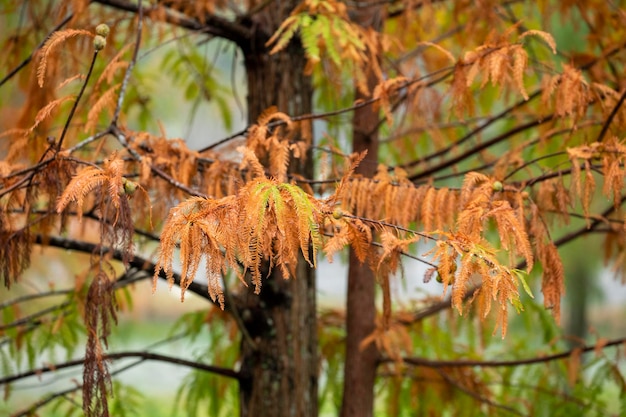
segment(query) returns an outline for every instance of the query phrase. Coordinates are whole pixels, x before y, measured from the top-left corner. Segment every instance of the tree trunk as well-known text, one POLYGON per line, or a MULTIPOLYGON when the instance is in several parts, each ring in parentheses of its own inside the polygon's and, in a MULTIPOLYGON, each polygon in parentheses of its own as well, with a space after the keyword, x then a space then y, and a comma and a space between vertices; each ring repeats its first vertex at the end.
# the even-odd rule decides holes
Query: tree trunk
MULTIPOLYGON (((346 353, 344 371, 344 386, 341 413, 341 417, 369 417, 373 416, 374 394, 374 387, 378 353, 374 345, 370 344, 366 349, 361 349, 360 342, 374 331, 376 311, 375 304, 375 287, 376 283, 374 273, 367 263, 360 263, 353 250, 350 250, 347 292, 346 321, 346 353)), ((353 123, 354 125, 353 148, 355 152, 368 149, 368 154, 357 169, 357 173, 370 176, 376 171, 378 144, 377 135, 366 135, 367 127, 371 127, 371 120, 378 121, 377 112, 372 111, 371 106, 356 110, 353 123)), ((362 97, 357 93, 357 99, 362 97)))
MULTIPOLYGON (((317 382, 318 372, 315 273, 304 260, 300 258, 295 279, 283 280, 281 272, 273 273, 264 280, 260 295, 255 295, 250 291, 239 298, 237 304, 246 328, 255 346, 242 340, 241 361, 240 406, 241 416, 267 417, 316 417, 318 413, 318 401, 317 382)), ((295 44, 272 56, 268 55, 265 43, 281 22, 286 18, 297 3, 292 1, 275 2, 255 16, 251 26, 255 31, 251 45, 243 47, 248 86, 247 102, 249 122, 254 123, 261 112, 271 106, 277 106, 278 110, 291 115, 311 113, 312 89, 310 78, 304 75, 304 66, 306 62, 302 48, 295 44)), ((312 165, 310 154, 305 163, 292 163, 290 171, 312 179, 312 165)))
MULTIPOLYGON (((374 331, 376 314, 375 299, 376 282, 374 273, 367 263, 360 263, 353 250, 350 250, 347 292, 346 323, 346 353, 344 371, 344 385, 341 412, 341 417, 372 417, 374 408, 374 390, 378 353, 374 344, 369 344, 366 349, 361 349, 361 342, 374 331)), ((368 151, 366 157, 356 169, 356 173, 370 178, 375 174, 378 162, 378 130, 379 114, 371 105, 355 110, 353 121, 353 152, 368 151)), ((377 7, 369 6, 361 10, 353 19, 362 25, 379 29, 380 23, 377 7)), ((374 72, 368 74, 368 87, 370 91, 378 84, 374 72)), ((355 101, 370 98, 356 90, 355 101)))
POLYGON ((374 273, 367 264, 361 264, 351 249, 350 251, 347 295, 346 330, 347 334, 346 345, 346 353, 344 369, 344 382, 341 417, 369 417, 373 416, 375 373, 376 375, 377 350, 373 344, 362 350, 360 346, 362 340, 374 331, 376 310, 374 302, 375 296, 375 280, 374 273))

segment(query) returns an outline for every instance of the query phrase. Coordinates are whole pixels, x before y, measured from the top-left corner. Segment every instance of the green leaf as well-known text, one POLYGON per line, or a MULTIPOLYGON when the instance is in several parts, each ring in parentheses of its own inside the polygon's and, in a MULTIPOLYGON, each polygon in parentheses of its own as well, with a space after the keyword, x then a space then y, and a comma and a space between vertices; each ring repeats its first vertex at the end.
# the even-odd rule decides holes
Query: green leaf
POLYGON ((319 28, 320 20, 319 18, 313 21, 305 27, 301 27, 300 34, 301 41, 305 51, 306 56, 311 60, 317 62, 321 60, 321 55, 320 49, 318 44, 319 40, 319 28))
POLYGON ((532 298, 534 298, 534 297, 531 290, 526 281, 525 276, 527 276, 527 272, 517 269, 511 269, 511 272, 515 275, 522 285, 522 286, 527 294, 532 298))
MULTIPOLYGON (((322 246, 322 240, 318 225, 315 218, 314 213, 315 208, 309 199, 306 193, 301 188, 294 185, 285 183, 278 186, 287 191, 291 196, 294 201, 296 212, 300 221, 305 221, 306 223, 306 236, 302 235, 301 241, 301 250, 304 258, 315 268, 318 248, 322 246), (308 246, 310 241, 313 253, 312 256, 313 260, 309 259, 308 246)), ((300 222, 300 233, 303 234, 305 230, 303 230, 300 222)))

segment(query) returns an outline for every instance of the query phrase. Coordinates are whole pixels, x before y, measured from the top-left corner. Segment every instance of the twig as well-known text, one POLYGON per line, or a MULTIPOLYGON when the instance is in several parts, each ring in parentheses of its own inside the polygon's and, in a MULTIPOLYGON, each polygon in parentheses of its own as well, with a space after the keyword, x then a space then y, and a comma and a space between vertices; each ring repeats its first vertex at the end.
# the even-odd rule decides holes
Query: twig
MULTIPOLYGON (((152 172, 169 183, 173 186, 183 191, 192 196, 207 197, 207 195, 195 190, 176 180, 159 168, 152 164, 151 163, 150 168, 152 172)), ((115 125, 111 123, 110 129, 117 139, 138 162, 141 162, 142 156, 130 146, 125 134, 115 125)))
MULTIPOLYGON (((528 101, 522 100, 498 114, 494 116, 484 124, 475 129, 464 136, 451 145, 420 159, 401 166, 402 168, 406 168, 418 165, 423 162, 427 161, 436 157, 441 156, 453 149, 455 147, 469 139, 487 127, 494 122, 505 116, 513 110, 523 106, 528 101)), ((577 69, 585 70, 590 68, 602 59, 605 59, 615 54, 626 47, 626 42, 580 67, 577 69)), ((541 95, 542 89, 539 89, 529 95, 529 101, 541 95)), ((621 102, 614 108, 614 112, 616 113, 618 109, 626 98, 626 90, 620 99, 621 102)), ((605 125, 607 129, 613 117, 609 117, 609 119, 605 125)))
MULTIPOLYGON (((144 360, 151 360, 165 362, 187 367, 212 373, 226 377, 235 379, 239 379, 239 372, 226 368, 201 363, 161 354, 142 351, 126 351, 122 352, 112 353, 102 355, 102 360, 116 360, 135 357, 141 358, 144 360)), ((51 365, 0 378, 0 385, 9 383, 32 376, 39 375, 84 364, 85 360, 83 357, 79 359, 71 360, 63 363, 51 365)))
MULTIPOLYGON (((242 45, 252 37, 252 30, 238 23, 229 21, 216 15, 208 14, 202 17, 204 24, 197 19, 176 11, 166 7, 159 10, 165 11, 165 20, 169 23, 189 30, 193 30, 207 33, 233 41, 238 45, 242 45)), ((136 13, 138 12, 138 6, 127 1, 121 0, 94 0, 99 4, 126 11, 136 13)), ((149 10, 160 6, 155 6, 149 10)))
POLYGON ((30 62, 34 56, 34 55, 45 43, 52 34, 60 29, 73 18, 73 14, 70 14, 61 21, 58 25, 54 27, 40 44, 17 66, 6 75, 0 82, 0 87, 3 85, 30 62))
POLYGON ((355 219, 372 224, 390 228, 405 232, 431 240, 438 241, 438 239, 426 233, 413 230, 405 228, 401 226, 392 224, 381 220, 375 220, 363 217, 345 213, 342 213, 343 217, 351 218, 355 219))
MULTIPOLYGON (((564 151, 560 151, 541 156, 526 162, 518 167, 514 169, 505 176, 503 180, 506 180, 511 177, 518 172, 529 166, 534 164, 542 160, 554 157, 555 156, 564 155, 568 154, 564 151)), ((562 129, 553 132, 548 135, 543 139, 551 139, 562 134, 566 133, 571 132, 572 128, 568 128, 562 129)), ((590 127, 601 123, 598 121, 590 120, 580 124, 577 128, 590 127)), ((539 138, 529 142, 527 146, 533 146, 541 142, 541 138, 539 138)))
MULTIPOLYGON (((391 142, 402 137, 410 134, 427 132, 434 129, 440 130, 457 127, 468 127, 469 124, 483 122, 488 118, 484 117, 476 117, 443 123, 436 123, 418 126, 409 127, 404 130, 395 132, 389 136, 380 140, 380 144, 391 142)), ((511 115, 506 117, 512 117, 511 115)))
POLYGON ((442 170, 453 166, 475 154, 512 136, 531 128, 539 126, 553 120, 555 116, 553 114, 540 119, 538 118, 524 124, 515 127, 493 138, 482 143, 478 144, 465 152, 450 159, 442 162, 421 172, 420 172, 409 177, 410 180, 415 182, 422 178, 424 178, 442 170))
MULTIPOLYGON (((380 101, 380 97, 374 97, 369 99, 357 102, 350 106, 343 108, 326 112, 312 113, 291 117, 289 121, 296 122, 310 120, 322 119, 347 113, 373 104, 380 101)), ((413 79, 407 81, 397 86, 394 91, 399 91, 412 85, 446 72, 452 73, 454 67, 447 67, 435 71, 426 75, 413 79)), ((246 135, 251 126, 247 127, 197 151, 200 153, 210 150, 231 140, 246 135)), ((282 120, 277 120, 267 124, 269 128, 281 126, 287 123, 282 120)), ((444 77, 450 75, 446 74, 444 77)))
POLYGON ((60 151, 65 137, 72 119, 77 108, 80 100, 83 95, 93 70, 95 63, 99 50, 94 50, 94 51, 90 66, 88 72, 79 92, 79 93, 74 102, 62 131, 61 135, 57 143, 56 147, 57 151, 60 151))
POLYGON ((522 100, 507 108, 501 112, 487 120, 487 121, 474 129, 448 146, 432 153, 424 157, 406 164, 401 165, 401 168, 405 169, 413 167, 443 155, 447 154, 479 133, 494 123, 510 115, 513 111, 522 107, 537 97, 539 97, 542 91, 540 89, 529 95, 529 100, 522 100))
MULTIPOLYGON (((34 236, 34 243, 37 244, 77 251, 87 254, 91 254, 99 249, 99 245, 94 243, 80 241, 69 238, 54 236, 45 236, 38 234, 34 236)), ((130 262, 131 267, 153 274, 155 270, 156 264, 149 260, 135 255, 130 262)), ((210 297, 208 291, 208 286, 193 281, 189 286, 188 290, 207 300, 216 305, 210 297)), ((109 248, 105 248, 104 252, 110 254, 113 259, 122 262, 125 257, 121 250, 109 248)), ((173 279, 175 284, 180 286, 180 275, 173 272, 173 279)), ((165 273, 161 271, 158 276, 160 279, 167 280, 165 273)))
POLYGON ((40 298, 57 296, 66 295, 74 291, 73 289, 67 289, 63 290, 52 290, 47 292, 41 293, 29 294, 25 295, 0 303, 0 309, 3 309, 13 305, 33 300, 40 298))
MULTIPOLYGON (((556 177, 560 177, 566 175, 570 175, 572 172, 572 168, 566 168, 568 169, 563 169, 556 171, 550 172, 525 180, 525 187, 530 187, 540 182, 548 180, 556 177)), ((594 169, 601 168, 601 166, 591 164, 590 168, 594 169)), ((584 168, 584 164, 581 163, 581 168, 584 168)))
MULTIPOLYGON (((25 416, 31 415, 33 411, 43 406, 57 398, 78 390, 82 389, 82 385, 77 385, 71 388, 51 394, 33 404, 26 410, 13 414, 12 417, 25 416)), ((112 371, 109 375, 113 376, 119 374, 140 364, 146 360, 145 358, 141 358, 125 366, 112 371)), ((183 334, 178 334, 147 346, 148 349, 157 347, 158 346, 181 338, 183 334)), ((81 408, 78 404, 77 408, 81 408)))
POLYGON ((143 24, 143 13, 142 0, 139 0, 137 7, 138 16, 137 31, 137 35, 131 60, 125 72, 113 117, 110 125, 116 125, 120 115, 121 109, 123 103, 130 78, 131 73, 137 61, 137 57, 141 42, 141 36, 143 24))
MULTIPOLYGON (((450 297, 447 297, 445 300, 431 305, 415 313, 411 321, 408 321, 404 324, 409 324, 426 318, 448 309, 452 307, 450 297)), ((576 239, 579 237, 589 233, 595 232, 595 230, 603 221, 599 219, 594 219, 589 226, 585 225, 578 229, 558 239, 553 242, 556 247, 559 247, 576 239)), ((464 300, 465 301, 471 298, 477 290, 481 289, 481 285, 477 285, 465 293, 464 300)), ((613 211, 615 206, 613 204, 601 214, 601 218, 605 218, 613 211)), ((516 265, 516 269, 523 269, 527 263, 524 260, 516 265)), ((626 201, 626 196, 623 196, 620 202, 620 205, 626 201)))
MULTIPOLYGON (((434 264, 430 262, 404 251, 398 251, 399 254, 402 255, 407 258, 412 259, 427 265, 433 268, 437 269, 437 265, 434 264)), ((382 244, 378 242, 371 242, 371 245, 381 248, 383 248, 382 244)))
POLYGON ((484 403, 491 407, 500 409, 516 415, 523 416, 525 415, 511 407, 501 404, 495 402, 486 397, 483 396, 465 387, 445 373, 442 369, 436 369, 437 373, 449 384, 458 390, 480 402, 484 403))
POLYGON ((602 142, 605 136, 608 131, 610 125, 617 114, 620 108, 624 102, 626 98, 626 88, 621 96, 619 100, 614 107, 611 113, 604 124, 601 131, 597 137, 596 142, 602 142))
POLYGON ((110 129, 106 129, 108 130, 103 131, 91 136, 84 139, 70 148, 66 149, 66 151, 70 153, 70 154, 77 151, 86 146, 90 143, 95 141, 111 133, 110 129))
MULTIPOLYGON (((30 405, 28 408, 18 412, 11 415, 11 417, 24 417, 33 415, 33 412, 49 403, 55 399, 66 395, 72 392, 77 391, 83 388, 83 385, 76 385, 76 386, 49 395, 30 405)), ((136 361, 114 371, 109 374, 112 376, 121 373, 138 365, 144 362, 146 360, 142 358, 136 361)), ((81 406, 73 402, 76 407, 79 408, 81 406)))
MULTIPOLYGON (((473 360, 433 360, 424 358, 412 357, 407 357, 403 358, 404 363, 416 366, 422 366, 432 368, 443 368, 476 367, 488 368, 497 367, 513 367, 540 364, 566 358, 572 355, 576 350, 582 353, 586 353, 597 350, 598 345, 589 345, 584 347, 571 349, 560 353, 545 356, 514 360, 495 361, 473 360)), ((602 345, 602 349, 610 347, 621 345, 626 343, 626 338, 619 338, 610 341, 602 345)), ((381 363, 390 363, 396 360, 387 357, 381 359, 381 363)))
POLYGON ((54 305, 36 312, 30 315, 26 316, 7 324, 0 325, 0 332, 2 332, 12 328, 27 324, 32 321, 36 320, 38 318, 56 310, 63 310, 71 304, 69 300, 60 304, 54 305))

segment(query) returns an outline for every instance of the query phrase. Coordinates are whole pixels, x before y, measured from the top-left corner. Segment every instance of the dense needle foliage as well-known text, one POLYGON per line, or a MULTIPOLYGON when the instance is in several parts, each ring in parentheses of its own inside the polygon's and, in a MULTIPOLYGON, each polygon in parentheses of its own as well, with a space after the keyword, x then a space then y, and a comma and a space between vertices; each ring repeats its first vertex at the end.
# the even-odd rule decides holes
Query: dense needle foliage
POLYGON ((75 384, 8 411, 14 415, 145 415, 152 400, 116 378, 128 368, 160 361, 194 369, 184 380, 172 385, 173 412, 182 415, 302 416, 440 415, 617 415, 626 411, 626 383, 619 362, 624 339, 566 342, 569 336, 561 330, 562 300, 567 288, 568 259, 560 250, 566 243, 585 246, 585 262, 595 268, 601 258, 619 280, 626 276, 626 136, 626 32, 626 9, 614 1, 380 1, 372 0, 234 1, 35 0, 0 4, 2 58, 0 67, 0 278, 5 287, 0 298, 0 380, 10 401, 22 379, 70 368, 83 369, 75 384), (137 352, 111 349, 121 311, 132 310, 133 300, 149 296, 150 290, 135 283, 153 279, 152 293, 164 291, 159 281, 201 297, 204 306, 177 319, 168 342, 182 338, 203 348, 167 354, 148 347, 137 352), (319 308, 316 301, 315 272, 323 257, 331 261, 349 248, 351 277, 376 284, 376 293, 335 308, 319 308), (243 111, 246 127, 223 138, 209 130, 198 137, 173 138, 162 120, 208 118, 229 130, 243 111), (423 283, 441 295, 407 300, 400 297, 405 272, 419 263, 423 283), (29 270, 57 258, 67 265, 62 280, 45 272, 24 281, 29 270), (361 365, 375 373, 372 380, 355 376, 352 359, 365 352, 374 352, 361 365), (226 76, 214 57, 226 51, 231 60, 226 76), (370 393, 372 401, 348 393, 347 386, 370 393), (119 365, 124 358, 137 358, 135 364, 119 365))

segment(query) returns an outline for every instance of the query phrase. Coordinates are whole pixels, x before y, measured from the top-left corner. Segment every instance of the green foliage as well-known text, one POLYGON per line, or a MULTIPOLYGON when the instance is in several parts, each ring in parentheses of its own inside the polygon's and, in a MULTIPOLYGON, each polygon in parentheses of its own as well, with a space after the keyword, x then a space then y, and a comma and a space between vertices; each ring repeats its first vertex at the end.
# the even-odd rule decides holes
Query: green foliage
POLYGON ((324 56, 337 67, 345 64, 345 58, 359 59, 361 54, 365 52, 366 46, 360 34, 357 26, 347 19, 345 7, 340 2, 311 0, 304 3, 294 11, 291 16, 286 19, 268 42, 272 47, 271 53, 275 53, 285 48, 296 34, 299 34, 301 43, 310 66, 314 66, 321 61, 324 56))
POLYGON ((81 401, 76 395, 67 395, 58 397, 52 400, 45 409, 49 417, 67 417, 80 416, 82 413, 82 411, 75 401, 81 401))
POLYGON ((118 417, 141 417, 146 415, 143 409, 146 399, 142 393, 131 385, 127 384, 123 384, 118 381, 114 381, 113 386, 113 394, 109 405, 111 415, 118 417))
POLYGON ((172 410, 172 416, 187 416, 191 417, 214 416, 220 417, 237 415, 238 411, 238 387, 236 382, 226 382, 219 378, 208 373, 200 371, 192 371, 181 384, 178 390, 175 400, 175 405, 172 410))
MULTIPOLYGON (((171 416, 187 416, 192 417, 215 416, 232 416, 238 414, 238 382, 199 370, 192 370, 184 379, 177 390, 171 416)), ((181 332, 192 341, 202 336, 203 346, 192 352, 188 352, 188 358, 203 363, 217 363, 225 367, 233 367, 238 358, 238 344, 233 340, 233 336, 228 326, 208 324, 209 318, 206 311, 199 311, 183 315, 172 328, 172 332, 177 334, 181 332)))
MULTIPOLYGON (((343 385, 343 364, 345 352, 345 347, 344 343, 345 335, 345 330, 334 326, 320 326, 318 332, 318 337, 320 348, 321 363, 320 364, 321 377, 319 381, 319 403, 320 415, 337 415, 341 405, 343 385)), ((333 317, 332 311, 326 313, 322 313, 322 317, 333 317)))
POLYGON ((15 314, 16 305, 5 305, 2 309, 3 323, 23 322, 22 325, 15 326, 11 325, 3 331, 5 337, 2 352, 6 352, 7 357, 11 358, 10 364, 3 360, 3 368, 7 370, 6 375, 27 368, 33 368, 39 365, 39 358, 44 357, 53 364, 59 360, 58 355, 62 355, 63 359, 67 360, 73 356, 84 341, 85 329, 80 315, 77 309, 75 296, 71 294, 64 297, 66 301, 58 304, 54 304, 49 308, 44 308, 44 303, 40 311, 33 314, 32 319, 24 320, 15 314))
MULTIPOLYGON (((374 266, 385 291, 382 317, 372 337, 381 356, 376 388, 376 415, 492 416, 518 414, 540 416, 617 415, 626 413, 626 384, 620 356, 612 348, 581 354, 575 350, 565 359, 505 367, 488 361, 538 358, 567 350, 562 330, 532 296, 540 278, 530 280, 515 266, 524 257, 530 271, 533 257, 541 264, 545 307, 558 313, 562 292, 563 266, 555 244, 570 232, 607 235, 606 254, 624 260, 623 191, 626 117, 623 113, 623 12, 615 2, 507 2, 506 8, 491 2, 376 2, 361 9, 359 1, 307 0, 293 4, 262 2, 246 11, 242 2, 158 1, 140 19, 129 10, 111 10, 91 2, 58 0, 61 16, 71 12, 74 18, 50 33, 54 23, 37 1, 6 5, 0 20, 7 25, 1 40, 8 50, 1 74, 17 68, 19 75, 0 84, 1 153, 11 155, 0 161, 0 231, 7 241, 26 235, 17 247, 30 260, 31 246, 51 243, 90 254, 90 265, 119 262, 119 231, 126 232, 128 261, 136 233, 162 245, 155 283, 164 269, 170 282, 191 291, 201 264, 206 261, 209 295, 227 309, 223 313, 207 303, 201 311, 181 315, 171 330, 172 338, 184 337, 178 357, 236 370, 241 338, 248 336, 233 308, 244 303, 223 273, 236 268, 244 286, 253 284, 258 293, 268 268, 282 268, 284 278, 294 278, 300 254, 313 266, 324 239, 336 238, 338 251, 349 241, 362 247, 359 258, 374 266), (185 119, 169 102, 172 91, 196 111, 201 101, 213 102, 225 127, 232 127, 232 91, 219 80, 218 46, 212 51, 205 37, 225 37, 244 55, 247 72, 269 65, 247 105, 279 106, 271 110, 253 109, 262 121, 202 152, 146 131, 160 123, 153 107, 165 104, 175 119, 185 119), (400 240, 404 234, 434 238, 443 244, 438 265, 427 263, 453 290, 453 304, 464 317, 444 313, 416 320, 422 308, 436 307, 439 299, 424 299, 407 309, 388 300, 391 262, 384 264, 385 255, 397 259, 415 248, 400 240), (365 133, 384 138, 378 156, 380 178, 351 178, 341 166, 351 166, 349 133, 362 127, 351 118, 364 102, 375 127, 365 133), (116 176, 106 187, 85 186, 75 192, 85 207, 82 225, 67 221, 78 213, 66 209, 59 218, 51 209, 77 172, 101 175, 108 154, 118 152, 116 176), (313 148, 327 158, 330 182, 299 170, 289 159, 297 153, 301 160, 313 148), (491 338, 495 321, 485 317, 498 293, 498 322, 507 321, 509 303, 516 308, 506 342, 491 338), (111 34, 88 73, 85 64, 93 54, 93 32, 100 20, 111 24, 111 34), (344 187, 353 189, 339 198, 356 202, 350 212, 325 205, 338 177, 344 187), (173 82, 171 90, 144 65, 146 54, 163 50, 157 71, 173 82), (232 153, 232 139, 246 136, 245 168, 232 153), (588 185, 600 182, 615 203, 613 213, 588 185), (126 177, 145 190, 146 201, 130 200, 126 177), (150 204, 158 205, 157 228, 144 218, 150 204), (41 82, 30 79, 33 69, 18 62, 31 54, 41 82), (417 361, 487 361, 473 367, 417 361), (36 45, 50 36, 59 48, 36 51, 36 45), (561 12, 560 22, 577 21, 578 28, 549 27, 561 12), (313 137, 308 128, 315 123, 323 127, 325 138, 313 137), (317 108, 310 112, 309 80, 314 85, 317 108), (128 210, 112 217, 109 209, 122 201, 128 210), (559 42, 558 57, 550 33, 532 29, 547 26, 559 42), (77 143, 94 129, 100 134, 87 143, 77 143), (553 217, 579 224, 554 227, 553 217), (263 80, 288 80, 289 88, 276 81, 267 89, 263 80), (475 299, 484 307, 478 313, 467 306, 475 299), (468 187, 461 184, 472 175, 481 177, 468 187), (584 187, 585 200, 570 191, 584 187), (80 27, 85 43, 72 35, 80 27), (481 246, 483 238, 501 243, 481 246), (479 284, 485 292, 470 292, 479 284), (447 247, 457 240, 454 254, 447 247), (461 223, 468 229, 455 234, 461 223)), ((0 309, 0 370, 5 376, 84 355, 78 348, 88 339, 104 386, 108 381, 101 353, 108 333, 105 311, 115 318, 114 304, 132 310, 140 294, 124 288, 89 301, 81 277, 70 275, 76 284, 65 297, 3 303, 0 309)), ((346 330, 343 310, 307 318, 309 324, 319 319, 319 405, 322 414, 337 415, 342 399, 346 330)), ((194 369, 177 388, 171 414, 189 416, 229 416, 240 412, 237 382, 194 369)), ((160 415, 173 404, 166 398, 149 398, 117 379, 118 363, 112 363, 113 386, 107 405, 114 416, 160 415)), ((56 398, 40 412, 52 416, 82 415, 80 395, 69 393, 56 398)), ((127 272, 152 273, 154 254, 141 247, 145 262, 126 262, 127 272)), ((256 301, 265 310, 268 298, 305 303, 272 287, 256 301)), ((16 271, 10 250, 0 262, 16 271)), ((109 274, 106 289, 124 285, 109 274)), ((591 250, 578 257, 590 266, 591 250)), ((360 308, 377 311, 373 302, 360 308)), ((14 395, 15 383, 4 392, 14 395)), ((106 388, 94 393, 104 399, 106 388)))
MULTIPOLYGON (((619 415, 624 399, 620 396, 624 388, 624 378, 618 370, 616 359, 620 354, 608 349, 602 356, 594 358, 593 352, 582 356, 580 374, 571 368, 577 364, 575 357, 523 366, 497 367, 477 367, 415 366, 389 363, 380 369, 377 385, 377 415, 409 416, 434 414, 444 416, 493 416, 522 414, 545 417, 581 415, 580 410, 585 409, 585 416, 598 416, 619 415), (570 383, 572 375, 579 375, 570 383), (480 399, 489 398, 489 403, 480 399)), ((453 316, 436 320, 430 319, 414 325, 410 331, 414 357, 438 360, 480 360, 486 357, 495 358, 499 361, 514 360, 533 356, 538 351, 545 356, 565 350, 565 343, 553 343, 558 329, 546 311, 531 300, 523 300, 526 311, 512 319, 510 336, 502 341, 492 337, 488 323, 479 324, 471 320, 459 320, 453 316), (534 331, 538 321, 546 325, 541 327, 545 332, 534 331), (525 337, 514 337, 521 334, 525 337)), ((323 352, 331 348, 332 340, 320 335, 323 352)), ((336 387, 341 383, 329 378, 328 386, 336 387)), ((327 393, 321 390, 323 401, 328 401, 327 393)))
POLYGON ((220 77, 219 70, 208 59, 208 45, 198 48, 186 39, 180 39, 179 49, 172 48, 165 53, 161 65, 163 70, 171 79, 174 85, 182 88, 184 100, 191 102, 199 102, 200 100, 213 101, 216 105, 220 113, 222 121, 227 129, 232 129, 232 113, 228 99, 232 94, 231 90, 217 81, 220 77))

